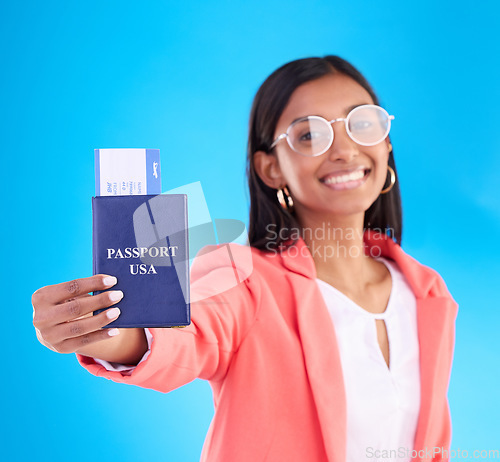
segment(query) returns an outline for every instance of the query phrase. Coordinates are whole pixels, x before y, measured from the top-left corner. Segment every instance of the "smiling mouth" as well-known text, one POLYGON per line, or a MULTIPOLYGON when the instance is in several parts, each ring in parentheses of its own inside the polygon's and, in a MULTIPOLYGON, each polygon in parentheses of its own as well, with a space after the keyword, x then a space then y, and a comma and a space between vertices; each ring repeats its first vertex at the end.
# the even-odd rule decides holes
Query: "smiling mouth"
POLYGON ((327 185, 347 185, 348 183, 352 183, 357 185, 357 183, 362 183, 363 181, 371 171, 370 169, 359 169, 352 172, 335 175, 331 175, 319 180, 323 183, 327 185))

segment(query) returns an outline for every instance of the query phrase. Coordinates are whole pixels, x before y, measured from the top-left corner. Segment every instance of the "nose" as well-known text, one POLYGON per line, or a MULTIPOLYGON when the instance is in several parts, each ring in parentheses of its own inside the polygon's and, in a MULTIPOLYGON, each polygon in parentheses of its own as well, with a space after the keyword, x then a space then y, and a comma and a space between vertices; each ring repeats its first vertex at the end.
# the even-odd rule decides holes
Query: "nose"
POLYGON ((358 153, 358 145, 351 139, 347 133, 344 119, 338 119, 332 122, 332 127, 334 134, 334 138, 331 146, 328 152, 329 158, 332 161, 343 161, 350 162, 358 153))

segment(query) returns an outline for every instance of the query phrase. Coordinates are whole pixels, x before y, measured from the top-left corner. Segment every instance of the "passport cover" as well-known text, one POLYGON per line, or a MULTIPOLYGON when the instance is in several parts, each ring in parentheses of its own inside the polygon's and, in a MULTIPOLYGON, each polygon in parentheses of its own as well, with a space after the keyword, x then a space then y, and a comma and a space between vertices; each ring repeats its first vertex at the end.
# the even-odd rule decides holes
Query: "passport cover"
MULTIPOLYGON (((125 296, 116 304, 121 310, 120 316, 106 326, 126 328, 139 327, 182 327, 190 324, 190 300, 187 207, 187 196, 183 194, 161 195, 97 196, 92 198, 93 223, 93 273, 117 276, 118 283, 109 290, 122 290, 125 296)), ((95 315, 105 310, 101 309, 94 312, 95 315)))

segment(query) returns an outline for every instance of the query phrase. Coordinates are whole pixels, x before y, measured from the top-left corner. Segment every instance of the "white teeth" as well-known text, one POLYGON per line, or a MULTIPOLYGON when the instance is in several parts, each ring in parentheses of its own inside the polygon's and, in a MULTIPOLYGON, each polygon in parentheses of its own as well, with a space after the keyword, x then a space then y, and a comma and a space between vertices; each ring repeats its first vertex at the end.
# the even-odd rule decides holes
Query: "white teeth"
POLYGON ((360 179, 364 177, 365 173, 364 174, 364 170, 355 170, 357 171, 351 173, 347 175, 341 175, 336 177, 334 176, 327 178, 324 182, 327 184, 335 184, 344 183, 350 181, 355 181, 360 179))

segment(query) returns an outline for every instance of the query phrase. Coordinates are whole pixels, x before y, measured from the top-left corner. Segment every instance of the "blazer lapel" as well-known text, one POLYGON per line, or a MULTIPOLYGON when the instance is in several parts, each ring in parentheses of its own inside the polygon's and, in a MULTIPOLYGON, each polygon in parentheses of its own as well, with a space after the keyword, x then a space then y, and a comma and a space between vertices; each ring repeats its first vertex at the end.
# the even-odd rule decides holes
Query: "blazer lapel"
POLYGON ((340 359, 335 332, 329 313, 318 289, 311 284, 312 280, 307 280, 298 275, 290 275, 291 281, 291 286, 295 292, 294 298, 301 301, 298 310, 298 328, 303 350, 305 364, 321 427, 328 460, 334 462, 345 462, 346 434, 346 407, 345 392, 340 359))
POLYGON ((299 257, 296 255, 307 255, 308 250, 303 241, 299 241, 297 245, 299 253, 282 253, 283 261, 286 266, 293 271, 286 276, 290 283, 288 287, 293 291, 293 298, 298 301, 297 306, 297 314, 298 330, 301 341, 307 373, 322 431, 326 454, 330 462, 345 462, 346 440, 346 399, 339 352, 334 327, 320 291, 315 282, 316 273, 312 257, 308 258, 299 257))
POLYGON ((423 299, 417 297, 417 320, 420 356, 420 371, 421 399, 420 410, 415 438, 415 447, 414 449, 418 451, 427 447, 426 440, 429 424, 432 418, 431 414, 433 399, 436 394, 436 379, 439 375, 438 364, 438 353, 443 351, 441 344, 443 341, 443 333, 446 332, 446 325, 449 321, 450 313, 454 312, 454 303, 451 299, 442 297, 423 299))

